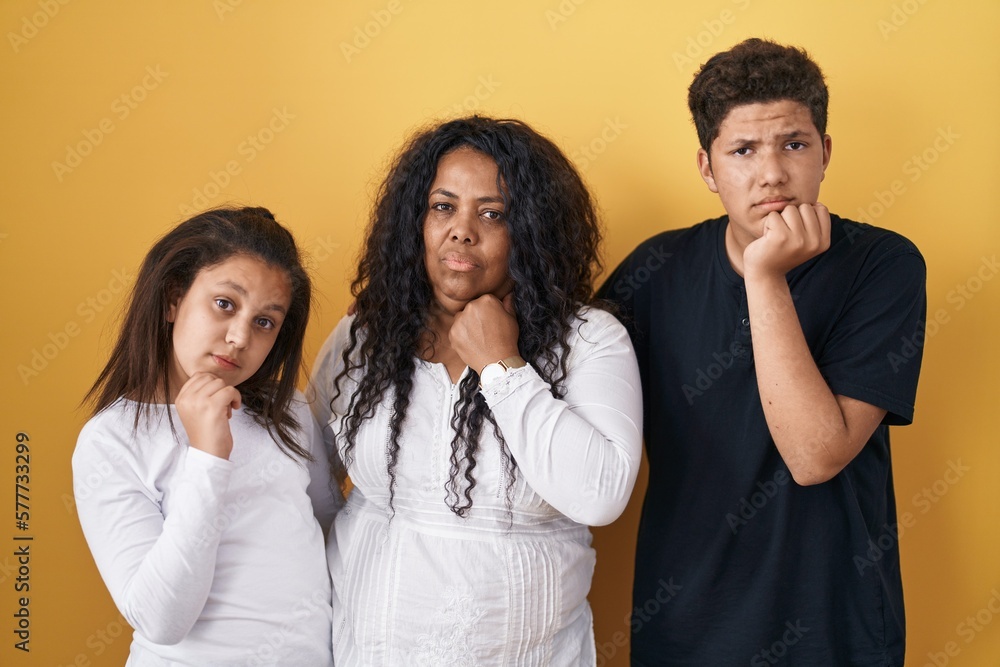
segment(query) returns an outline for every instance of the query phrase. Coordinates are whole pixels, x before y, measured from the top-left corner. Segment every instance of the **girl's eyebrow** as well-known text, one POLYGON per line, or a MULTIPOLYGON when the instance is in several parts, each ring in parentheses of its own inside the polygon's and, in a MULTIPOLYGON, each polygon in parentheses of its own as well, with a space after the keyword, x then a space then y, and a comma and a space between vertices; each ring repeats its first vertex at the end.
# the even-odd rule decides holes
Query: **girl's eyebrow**
POLYGON ((248 292, 244 287, 237 283, 231 280, 220 281, 217 285, 222 286, 226 286, 231 288, 239 294, 244 297, 248 296, 248 292))
MULTIPOLYGON (((216 283, 220 286, 224 286, 229 287, 245 298, 248 296, 247 290, 239 284, 230 280, 226 280, 216 283)), ((274 311, 281 313, 283 315, 287 315, 287 309, 283 306, 277 303, 274 303, 264 306, 263 310, 274 311)))

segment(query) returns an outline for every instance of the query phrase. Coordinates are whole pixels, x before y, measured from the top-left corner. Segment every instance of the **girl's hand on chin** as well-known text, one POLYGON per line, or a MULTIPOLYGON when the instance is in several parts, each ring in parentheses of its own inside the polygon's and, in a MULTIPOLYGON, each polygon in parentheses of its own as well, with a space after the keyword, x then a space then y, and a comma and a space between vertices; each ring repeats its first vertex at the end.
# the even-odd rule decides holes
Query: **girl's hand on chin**
POLYGON ((228 385, 221 379, 207 372, 197 372, 190 377, 180 390, 175 401, 175 405, 192 447, 221 458, 228 459, 233 446, 233 440, 228 421, 231 417, 233 409, 238 409, 241 404, 241 395, 237 389, 228 385))

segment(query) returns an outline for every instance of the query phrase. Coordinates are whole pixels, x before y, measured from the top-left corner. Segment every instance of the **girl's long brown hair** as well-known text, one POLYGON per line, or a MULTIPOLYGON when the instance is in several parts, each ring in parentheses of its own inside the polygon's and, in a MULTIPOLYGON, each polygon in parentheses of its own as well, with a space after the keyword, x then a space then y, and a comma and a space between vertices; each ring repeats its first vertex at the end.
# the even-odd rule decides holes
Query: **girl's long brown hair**
POLYGON ((108 361, 84 399, 96 414, 125 396, 136 402, 134 428, 138 428, 141 416, 150 415, 151 405, 171 394, 168 371, 172 353, 172 324, 166 320, 170 304, 185 295, 199 272, 237 255, 253 257, 287 272, 291 285, 291 303, 271 351, 256 373, 237 387, 245 407, 272 436, 283 451, 308 459, 312 456, 297 444, 293 432, 299 425, 290 409, 302 361, 303 341, 311 303, 311 284, 291 233, 279 224, 267 208, 223 208, 206 211, 180 224, 157 241, 145 258, 130 293, 121 329, 108 361))

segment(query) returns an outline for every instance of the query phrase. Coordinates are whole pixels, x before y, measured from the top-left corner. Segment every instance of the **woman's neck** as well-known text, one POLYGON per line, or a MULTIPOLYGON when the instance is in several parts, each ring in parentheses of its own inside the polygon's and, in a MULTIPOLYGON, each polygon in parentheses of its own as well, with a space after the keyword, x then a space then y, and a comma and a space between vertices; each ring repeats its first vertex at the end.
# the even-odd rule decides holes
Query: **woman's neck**
POLYGON ((420 344, 419 356, 426 361, 433 363, 441 363, 445 366, 453 383, 457 383, 466 367, 465 363, 452 347, 449 336, 451 327, 454 321, 455 313, 451 313, 433 304, 428 313, 428 327, 421 339, 420 344))

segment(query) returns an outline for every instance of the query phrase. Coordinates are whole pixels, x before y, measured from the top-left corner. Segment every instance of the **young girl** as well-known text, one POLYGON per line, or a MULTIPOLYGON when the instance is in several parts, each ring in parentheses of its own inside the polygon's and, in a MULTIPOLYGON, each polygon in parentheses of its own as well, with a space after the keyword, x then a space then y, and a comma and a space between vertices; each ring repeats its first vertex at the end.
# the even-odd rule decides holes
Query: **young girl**
POLYGON ((81 525, 103 579, 120 611, 135 629, 128 666, 159 665, 332 665, 330 587, 322 539, 342 498, 323 481, 328 466, 318 429, 301 395, 295 391, 312 291, 292 237, 265 208, 211 210, 184 222, 157 242, 142 264, 112 356, 88 394, 95 413, 80 434, 73 460, 75 494, 81 525))

